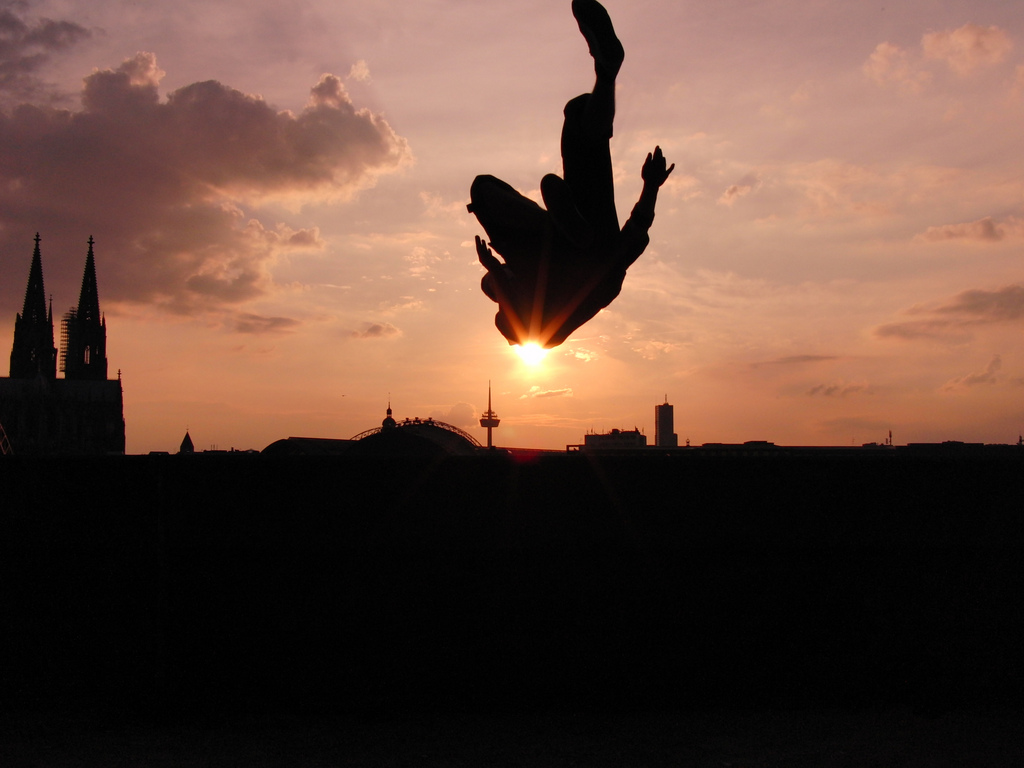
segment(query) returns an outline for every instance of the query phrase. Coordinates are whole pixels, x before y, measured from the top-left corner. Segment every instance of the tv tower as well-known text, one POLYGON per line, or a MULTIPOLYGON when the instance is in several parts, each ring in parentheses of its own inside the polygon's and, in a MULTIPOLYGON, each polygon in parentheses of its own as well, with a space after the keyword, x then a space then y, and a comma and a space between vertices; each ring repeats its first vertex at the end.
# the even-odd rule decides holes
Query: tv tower
POLYGON ((480 420, 480 426, 487 428, 487 449, 493 448, 492 439, 492 429, 498 427, 500 422, 496 414, 492 409, 491 404, 491 383, 489 380, 488 385, 488 408, 480 420))

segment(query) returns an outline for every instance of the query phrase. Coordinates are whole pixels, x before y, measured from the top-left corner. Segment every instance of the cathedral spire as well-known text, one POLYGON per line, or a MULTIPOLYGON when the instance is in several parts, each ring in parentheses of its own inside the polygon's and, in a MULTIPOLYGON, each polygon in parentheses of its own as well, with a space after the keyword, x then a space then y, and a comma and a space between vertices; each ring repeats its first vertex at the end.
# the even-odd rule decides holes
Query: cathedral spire
POLYGON ((41 262, 40 237, 37 232, 22 314, 16 316, 10 373, 11 378, 33 378, 39 375, 51 379, 56 378, 56 351, 53 342, 52 308, 48 314, 41 262))
POLYGON ((102 321, 99 305, 95 263, 93 250, 94 240, 91 235, 88 240, 88 250, 77 311, 77 316, 80 321, 87 323, 94 322, 98 324, 102 321))
POLYGON ((22 314, 22 318, 28 323, 44 323, 47 319, 47 308, 41 261, 40 244, 41 236, 37 233, 34 239, 35 244, 32 258, 22 314))
POLYGON ((61 367, 66 379, 89 380, 107 380, 106 336, 105 321, 99 307, 95 260, 93 249, 94 239, 90 236, 78 307, 65 314, 62 325, 61 367))

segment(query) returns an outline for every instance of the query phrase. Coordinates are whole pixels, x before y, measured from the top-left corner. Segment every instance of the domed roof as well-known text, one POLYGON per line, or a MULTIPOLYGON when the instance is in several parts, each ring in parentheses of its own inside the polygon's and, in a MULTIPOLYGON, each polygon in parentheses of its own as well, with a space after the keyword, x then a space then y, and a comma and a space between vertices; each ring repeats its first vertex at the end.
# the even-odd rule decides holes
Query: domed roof
POLYGON ((383 427, 369 430, 353 437, 352 453, 356 454, 373 455, 436 455, 440 454, 467 455, 475 453, 482 447, 471 435, 452 425, 433 419, 407 419, 400 422, 393 421, 392 427, 387 426, 387 418, 383 427))

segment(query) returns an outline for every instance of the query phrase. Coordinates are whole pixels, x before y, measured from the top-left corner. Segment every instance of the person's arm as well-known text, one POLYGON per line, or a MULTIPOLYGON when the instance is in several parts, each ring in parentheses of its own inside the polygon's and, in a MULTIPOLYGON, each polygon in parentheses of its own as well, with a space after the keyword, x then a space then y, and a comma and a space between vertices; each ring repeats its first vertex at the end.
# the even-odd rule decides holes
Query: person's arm
POLYGON ((673 170, 675 165, 668 166, 659 145, 653 152, 648 154, 641 172, 644 184, 641 194, 622 230, 622 235, 626 244, 625 267, 630 266, 642 253, 649 242, 648 231, 653 223, 658 192, 673 170))

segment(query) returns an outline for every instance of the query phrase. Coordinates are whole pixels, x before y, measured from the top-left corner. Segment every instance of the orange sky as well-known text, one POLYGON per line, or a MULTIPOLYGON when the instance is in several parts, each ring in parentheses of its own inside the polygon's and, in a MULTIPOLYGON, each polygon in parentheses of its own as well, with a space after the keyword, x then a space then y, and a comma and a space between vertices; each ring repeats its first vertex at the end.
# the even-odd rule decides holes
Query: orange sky
POLYGON ((630 271, 619 299, 536 366, 524 365, 492 325, 495 306, 481 294, 472 237, 483 232, 465 207, 474 175, 492 173, 536 199, 541 176, 559 170, 558 141, 563 103, 592 85, 591 62, 566 2, 279 2, 142 4, 101 0, 89 6, 54 0, 9 7, 0 23, 7 76, 0 79, 0 348, 10 349, 14 315, 20 311, 35 232, 40 231, 45 279, 57 316, 76 302, 88 237, 95 236, 101 307, 107 314, 109 370, 123 372, 128 453, 176 449, 187 427, 198 447, 259 448, 288 435, 347 438, 379 423, 390 396, 396 417, 435 416, 486 438, 476 423, 493 380, 498 445, 561 448, 591 431, 639 427, 653 440, 655 403, 673 402, 680 443, 770 440, 780 444, 844 445, 883 440, 1014 442, 1024 429, 1024 263, 1024 20, 1014 2, 912 2, 886 8, 839 2, 606 2, 626 50, 612 150, 622 219, 637 198, 644 155, 659 143, 677 169, 661 193, 650 246, 630 271))

